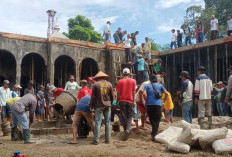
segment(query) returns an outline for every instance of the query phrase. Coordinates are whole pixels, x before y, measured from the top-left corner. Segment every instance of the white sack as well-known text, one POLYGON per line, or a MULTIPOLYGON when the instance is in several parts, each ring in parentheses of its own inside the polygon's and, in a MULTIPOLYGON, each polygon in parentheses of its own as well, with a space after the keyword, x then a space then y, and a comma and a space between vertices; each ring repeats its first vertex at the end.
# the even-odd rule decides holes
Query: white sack
POLYGON ((232 153, 232 138, 227 138, 229 139, 223 139, 214 141, 212 145, 212 146, 214 150, 217 154, 220 153, 232 153))
POLYGON ((200 126, 196 124, 192 124, 185 121, 186 120, 181 120, 179 126, 180 124, 180 128, 181 127, 185 130, 189 127, 192 129, 200 129, 200 126))
POLYGON ((179 142, 175 140, 172 141, 167 144, 167 148, 170 150, 181 153, 185 153, 185 154, 189 153, 190 149, 190 146, 187 144, 180 142, 179 142))

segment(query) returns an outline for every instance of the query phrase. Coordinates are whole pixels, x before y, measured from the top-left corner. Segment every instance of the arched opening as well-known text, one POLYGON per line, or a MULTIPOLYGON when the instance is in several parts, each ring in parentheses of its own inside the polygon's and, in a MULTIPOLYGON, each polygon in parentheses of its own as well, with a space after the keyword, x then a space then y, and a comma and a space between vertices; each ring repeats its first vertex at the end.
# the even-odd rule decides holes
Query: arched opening
POLYGON ((43 85, 45 84, 46 76, 46 68, 44 59, 38 54, 34 53, 30 53, 25 56, 24 57, 22 61, 21 68, 21 87, 22 85, 24 91, 24 87, 25 89, 27 85, 29 81, 29 80, 33 80, 35 84, 35 86, 34 87, 36 92, 39 87, 39 85, 43 85))
POLYGON ((74 75, 75 77, 76 71, 75 64, 74 60, 71 57, 63 55, 61 56, 59 56, 55 61, 55 70, 54 85, 58 87, 62 87, 64 88, 66 82, 68 81, 69 75, 74 75))
POLYGON ((96 75, 98 72, 99 71, 97 62, 94 59, 90 58, 86 58, 83 60, 82 61, 80 65, 80 75, 79 75, 81 79, 81 80, 86 79, 86 81, 88 77, 96 75))
POLYGON ((0 86, 2 86, 3 81, 6 79, 10 81, 10 88, 12 88, 15 83, 16 79, 16 61, 13 55, 9 52, 5 50, 0 50, 0 86))

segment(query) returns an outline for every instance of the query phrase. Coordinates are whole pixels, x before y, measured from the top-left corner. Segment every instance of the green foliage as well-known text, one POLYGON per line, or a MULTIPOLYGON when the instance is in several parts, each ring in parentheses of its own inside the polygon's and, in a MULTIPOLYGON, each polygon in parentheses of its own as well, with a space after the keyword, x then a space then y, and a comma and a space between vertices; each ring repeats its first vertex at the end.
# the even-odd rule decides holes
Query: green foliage
POLYGON ((165 51, 170 49, 170 45, 169 44, 161 45, 156 43, 155 40, 156 39, 149 39, 149 40, 151 43, 151 50, 160 51, 165 51))
POLYGON ((83 16, 79 15, 78 15, 74 18, 70 18, 68 21, 68 33, 64 33, 66 32, 62 33, 71 39, 80 40, 81 40, 93 42, 100 43, 102 42, 102 39, 101 34, 95 31, 93 26, 92 25, 91 21, 87 18, 83 16))

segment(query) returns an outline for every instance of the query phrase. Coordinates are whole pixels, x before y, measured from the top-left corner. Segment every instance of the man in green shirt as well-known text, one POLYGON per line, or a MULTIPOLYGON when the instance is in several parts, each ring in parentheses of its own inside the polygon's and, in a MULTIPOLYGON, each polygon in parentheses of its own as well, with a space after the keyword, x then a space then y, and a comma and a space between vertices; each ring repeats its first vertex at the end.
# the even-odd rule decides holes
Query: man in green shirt
POLYGON ((155 74, 160 74, 162 72, 162 68, 161 64, 162 62, 160 58, 155 64, 154 62, 154 66, 153 69, 155 74))

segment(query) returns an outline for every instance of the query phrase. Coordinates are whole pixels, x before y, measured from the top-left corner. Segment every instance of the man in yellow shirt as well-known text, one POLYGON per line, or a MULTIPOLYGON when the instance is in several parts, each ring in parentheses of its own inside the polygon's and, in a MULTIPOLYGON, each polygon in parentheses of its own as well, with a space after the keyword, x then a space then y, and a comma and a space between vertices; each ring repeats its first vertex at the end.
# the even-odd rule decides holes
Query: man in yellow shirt
POLYGON ((165 94, 162 95, 163 109, 164 107, 165 119, 168 124, 169 122, 173 123, 173 112, 174 106, 171 95, 168 91, 168 93, 167 97, 165 94))

